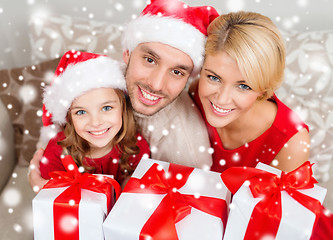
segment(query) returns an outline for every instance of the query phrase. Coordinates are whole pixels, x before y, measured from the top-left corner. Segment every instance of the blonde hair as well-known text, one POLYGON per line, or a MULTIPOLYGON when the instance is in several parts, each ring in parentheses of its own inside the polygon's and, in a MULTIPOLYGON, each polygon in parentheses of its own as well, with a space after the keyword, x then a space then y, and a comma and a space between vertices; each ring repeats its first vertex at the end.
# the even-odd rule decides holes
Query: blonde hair
MULTIPOLYGON (((126 176, 131 174, 134 169, 130 166, 128 162, 128 158, 132 155, 138 154, 140 150, 138 146, 136 145, 137 141, 136 135, 137 129, 133 113, 133 110, 128 97, 126 97, 124 92, 118 89, 114 89, 114 90, 119 98, 122 109, 122 127, 116 135, 113 140, 113 146, 117 146, 121 153, 120 162, 120 172, 122 176, 126 176)), ((86 170, 90 171, 94 170, 94 167, 87 164, 85 160, 85 156, 89 155, 90 148, 89 144, 86 140, 82 138, 76 133, 72 120, 70 111, 67 112, 67 122, 64 128, 65 139, 57 143, 63 148, 63 153, 71 155, 78 166, 83 166, 86 170)))
POLYGON ((276 89, 283 83, 285 63, 285 47, 283 39, 278 29, 269 18, 257 13, 240 11, 222 15, 215 19, 208 27, 208 36, 205 49, 206 55, 213 55, 219 52, 224 51, 237 62, 239 68, 243 76, 253 90, 264 94, 258 99, 266 99, 271 97, 276 89))

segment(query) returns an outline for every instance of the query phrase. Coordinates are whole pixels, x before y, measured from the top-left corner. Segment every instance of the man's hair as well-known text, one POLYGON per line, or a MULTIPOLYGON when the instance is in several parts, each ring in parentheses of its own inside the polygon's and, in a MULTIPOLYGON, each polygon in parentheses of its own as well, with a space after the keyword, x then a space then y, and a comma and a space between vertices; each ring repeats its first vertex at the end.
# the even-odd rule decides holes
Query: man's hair
POLYGON ((269 18, 257 13, 240 11, 222 15, 215 19, 208 27, 208 37, 205 49, 205 55, 213 55, 219 52, 225 52, 236 61, 240 70, 242 75, 254 91, 264 93, 260 99, 266 99, 271 97, 276 89, 280 86, 283 81, 284 76, 285 58, 285 47, 283 39, 278 29, 269 18))

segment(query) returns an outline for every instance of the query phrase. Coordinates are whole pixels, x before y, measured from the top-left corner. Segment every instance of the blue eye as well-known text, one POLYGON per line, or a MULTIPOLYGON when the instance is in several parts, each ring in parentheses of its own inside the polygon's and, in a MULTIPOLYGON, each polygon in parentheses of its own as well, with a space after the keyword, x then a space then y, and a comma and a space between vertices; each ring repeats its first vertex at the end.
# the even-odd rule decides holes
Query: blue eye
POLYGON ((82 110, 79 110, 74 114, 78 115, 82 115, 86 114, 86 111, 82 110))
POLYGON ((110 106, 105 106, 101 109, 104 111, 109 111, 113 108, 110 106))
POLYGON ((208 75, 208 78, 213 81, 217 82, 221 80, 217 77, 213 75, 208 75))
POLYGON ((251 87, 247 86, 249 85, 244 84, 240 84, 239 87, 240 89, 245 90, 252 90, 251 87))

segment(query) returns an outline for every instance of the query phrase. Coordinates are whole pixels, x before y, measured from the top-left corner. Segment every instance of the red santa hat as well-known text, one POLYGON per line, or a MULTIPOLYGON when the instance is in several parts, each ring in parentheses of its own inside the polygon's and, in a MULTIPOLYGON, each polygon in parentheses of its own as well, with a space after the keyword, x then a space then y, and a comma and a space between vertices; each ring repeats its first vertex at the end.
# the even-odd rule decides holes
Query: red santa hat
POLYGON ((114 88, 126 91, 126 84, 122 70, 118 61, 114 60, 107 56, 84 52, 72 51, 67 51, 61 59, 55 72, 55 76, 50 86, 45 87, 43 98, 43 114, 42 118, 43 124, 40 140, 43 143, 47 143, 60 129, 60 127, 66 123, 66 115, 74 99, 83 94, 83 93, 92 89, 104 87, 107 88, 114 88))
POLYGON ((182 51, 191 57, 194 65, 192 76, 194 76, 198 74, 202 66, 204 55, 204 50, 207 33, 207 26, 219 15, 213 7, 209 6, 191 7, 184 3, 177 0, 151 0, 150 2, 138 17, 129 23, 124 30, 122 37, 122 45, 124 49, 128 49, 130 52, 134 50, 138 44, 146 42, 158 42, 166 44, 176 48, 182 51))

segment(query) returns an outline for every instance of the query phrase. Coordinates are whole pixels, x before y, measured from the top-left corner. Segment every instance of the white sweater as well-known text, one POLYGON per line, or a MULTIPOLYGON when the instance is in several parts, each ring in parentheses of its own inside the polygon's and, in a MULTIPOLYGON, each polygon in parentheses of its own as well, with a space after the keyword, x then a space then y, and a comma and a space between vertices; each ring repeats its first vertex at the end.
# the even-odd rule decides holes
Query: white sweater
POLYGON ((207 129, 204 121, 198 109, 186 91, 184 90, 176 100, 152 116, 145 116, 139 113, 135 113, 136 120, 141 129, 141 133, 148 142, 150 146, 151 154, 151 159, 160 160, 187 166, 204 169, 210 169, 212 162, 212 157, 210 152, 209 154, 210 144, 207 129))

